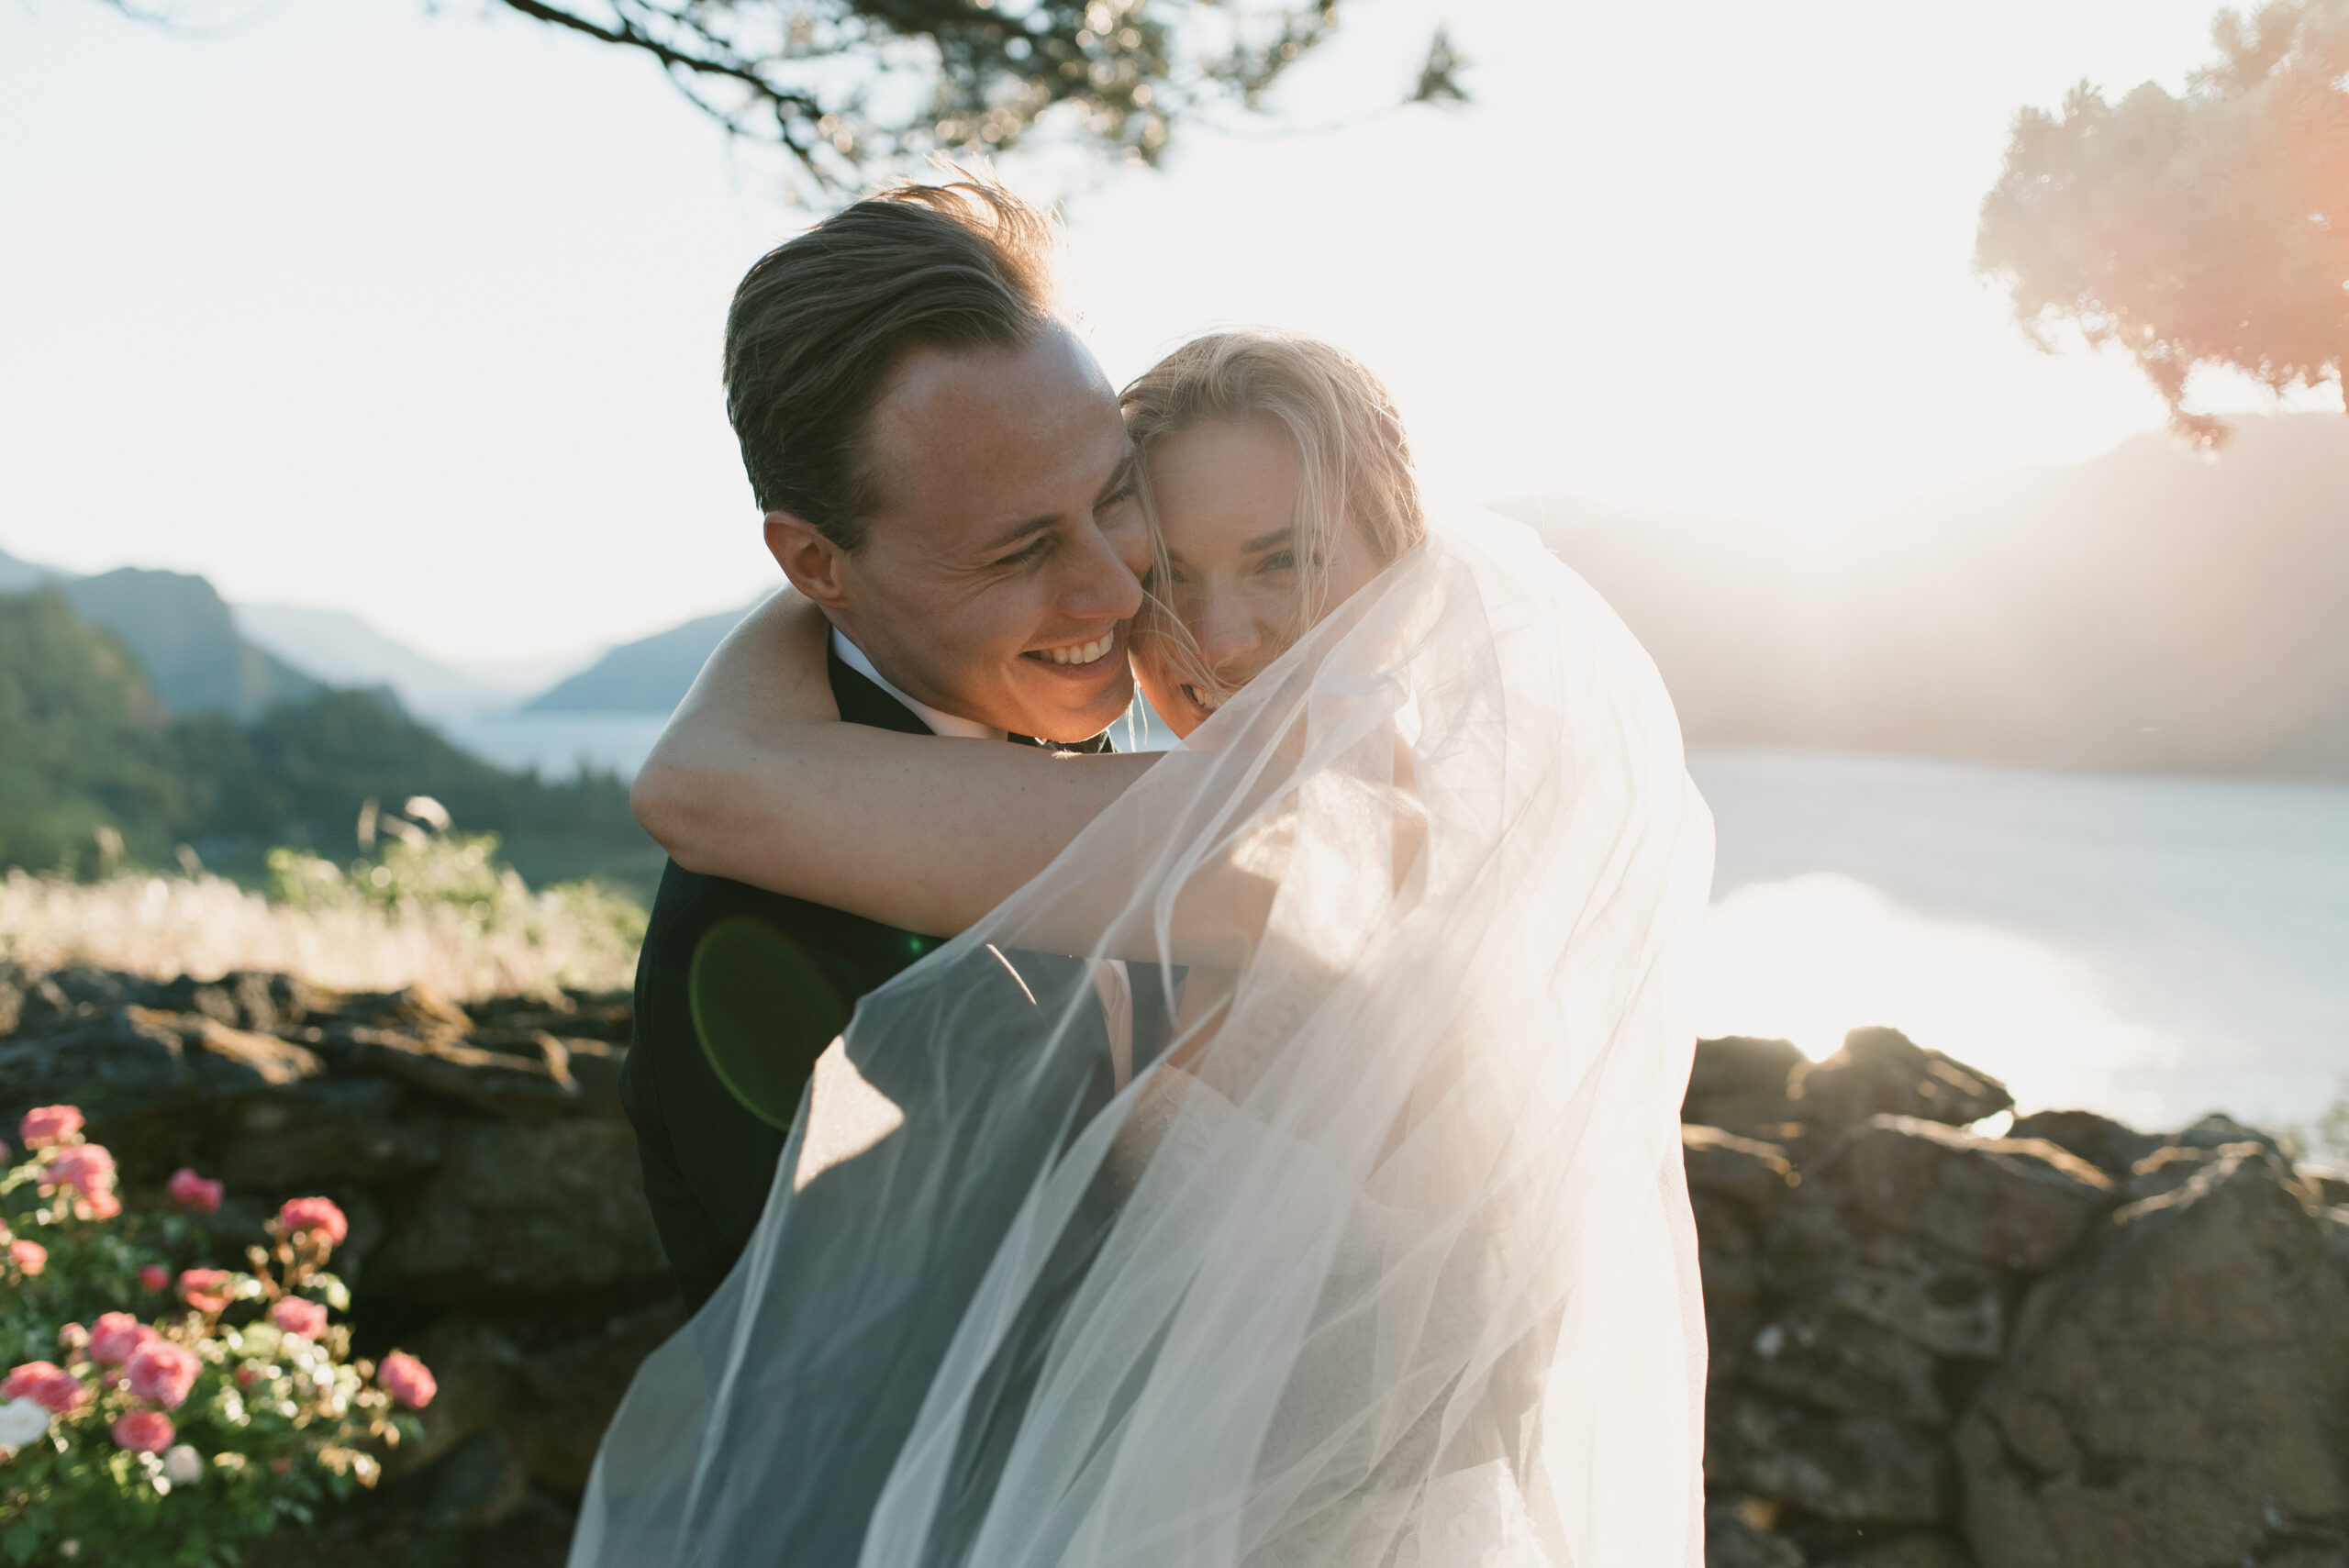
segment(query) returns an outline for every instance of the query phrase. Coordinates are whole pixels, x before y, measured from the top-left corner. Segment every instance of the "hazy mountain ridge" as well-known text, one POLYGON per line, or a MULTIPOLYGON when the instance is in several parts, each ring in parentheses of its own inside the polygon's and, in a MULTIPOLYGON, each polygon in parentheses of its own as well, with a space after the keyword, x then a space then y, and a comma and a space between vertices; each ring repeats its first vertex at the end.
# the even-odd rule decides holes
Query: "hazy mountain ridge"
POLYGON ((24 561, 0 549, 0 593, 24 593, 47 584, 61 584, 72 575, 56 569, 24 561))
POLYGON ((678 704, 719 641, 759 600, 739 609, 701 617, 659 633, 611 649, 592 665, 523 705, 526 712, 629 712, 668 713, 678 704))
POLYGON ((2160 436, 2140 437, 2086 464, 1990 476, 1900 508, 1824 547, 1753 526, 1615 510, 1563 496, 1518 498, 1498 507, 1529 522, 1615 606, 1647 647, 1674 694, 1688 740, 1817 747, 2013 761, 2070 767, 2349 776, 2349 419, 2321 414, 2241 421, 2233 450, 2212 462, 2160 436))
POLYGON ((243 634, 236 617, 207 579, 195 574, 128 567, 94 575, 83 575, 24 560, 0 550, 0 594, 27 594, 49 587, 60 593, 82 620, 116 637, 136 656, 152 696, 172 716, 185 717, 218 711, 237 719, 251 719, 277 703, 305 700, 324 689, 324 682, 243 634))
POLYGON ((363 618, 347 612, 297 606, 238 604, 231 608, 237 626, 247 638, 287 662, 328 684, 346 686, 384 686, 391 689, 409 711, 429 718, 482 712, 512 706, 529 693, 488 684, 465 672, 435 660, 379 631, 363 618))
POLYGON ((297 670, 241 636, 228 607, 206 578, 173 572, 125 568, 94 576, 74 578, 55 585, 79 617, 117 637, 138 659, 158 700, 174 716, 187 717, 217 711, 239 721, 256 718, 278 704, 308 700, 325 689, 323 683, 297 670))

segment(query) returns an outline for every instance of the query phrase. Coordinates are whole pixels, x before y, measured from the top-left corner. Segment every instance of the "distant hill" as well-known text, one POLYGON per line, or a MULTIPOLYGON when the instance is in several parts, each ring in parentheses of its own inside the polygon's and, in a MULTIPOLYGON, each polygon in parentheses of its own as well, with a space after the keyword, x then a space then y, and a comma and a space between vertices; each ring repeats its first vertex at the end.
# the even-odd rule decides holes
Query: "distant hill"
POLYGON ((174 716, 187 717, 217 712, 238 719, 254 719, 278 703, 303 701, 320 693, 323 685, 241 637, 228 606, 206 578, 176 573, 127 568, 62 584, 61 591, 81 618, 115 635, 136 655, 158 700, 174 716))
POLYGON ((133 657, 118 639, 82 620, 60 594, 50 589, 0 596, 0 866, 20 864, 44 870, 96 860, 100 828, 112 828, 131 853, 152 858, 165 853, 189 816, 190 805, 164 714, 133 657))
POLYGON ((1692 742, 1744 742, 2009 760, 2063 766, 2349 776, 2349 418, 2317 414, 2239 421, 2232 450, 2207 462, 2163 437, 2140 437, 2086 464, 1994 476, 1910 505, 1824 547, 1809 547, 1776 530, 1719 520, 1617 511, 1564 496, 1521 498, 1498 507, 1529 522, 1615 606, 1658 662, 1692 742))
POLYGON ((0 550, 0 593, 16 594, 28 592, 46 584, 61 583, 72 575, 58 570, 26 562, 0 550))
POLYGON ((235 624, 246 639, 300 671, 335 686, 388 687, 408 711, 429 719, 462 716, 511 706, 519 694, 484 683, 464 672, 433 660, 383 633, 360 617, 340 611, 284 605, 238 605, 231 607, 235 624))
POLYGON ((669 713, 681 700, 716 646, 752 606, 700 617, 656 634, 613 649, 595 663, 524 705, 524 712, 620 712, 669 713))
MULTIPOLYGON (((116 849, 144 863, 169 863, 174 845, 188 842, 212 864, 256 870, 266 847, 288 843, 346 855, 362 801, 398 802, 416 793, 437 796, 465 829, 500 832, 510 862, 534 880, 601 873, 649 886, 662 858, 633 822, 623 781, 605 772, 556 781, 505 771, 462 751, 375 692, 273 686, 283 697, 256 717, 240 717, 221 703, 179 717, 167 711, 130 641, 77 613, 71 584, 0 596, 0 865, 95 872, 116 849)), ((116 587, 112 606, 141 602, 184 617, 150 643, 217 656, 218 637, 192 635, 207 618, 188 609, 211 589, 199 578, 116 587)))

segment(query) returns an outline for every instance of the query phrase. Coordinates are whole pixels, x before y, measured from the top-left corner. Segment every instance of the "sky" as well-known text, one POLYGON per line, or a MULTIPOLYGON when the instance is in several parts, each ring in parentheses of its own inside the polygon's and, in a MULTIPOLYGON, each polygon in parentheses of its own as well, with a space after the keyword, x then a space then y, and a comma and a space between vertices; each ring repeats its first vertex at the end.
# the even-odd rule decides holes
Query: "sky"
MULTIPOLYGON (((267 0, 216 36, 179 37, 133 23, 91 0, 25 0, 0 10, 0 550, 83 572, 132 563, 205 573, 232 599, 349 608, 433 656, 459 662, 520 660, 613 642, 744 601, 774 582, 724 415, 717 365, 726 297, 749 261, 811 220, 787 200, 773 155, 729 143, 644 62, 474 5, 267 0)), ((1067 202, 1069 292, 1104 367, 1120 382, 1197 331, 1250 321, 1322 335, 1357 352, 1396 388, 1434 492, 1470 500, 1561 491, 1627 506, 1748 518, 1824 538, 1954 481, 2006 468, 2083 461, 2161 421, 2161 406, 2123 361, 2031 350, 1968 265, 1976 215, 2019 106, 2054 104, 2071 82, 2177 83, 2206 53, 2211 0, 1993 0, 1929 7, 1832 0, 1596 6, 1570 0, 1342 0, 1339 36, 1286 78, 1266 115, 1180 132, 1162 170, 1105 170, 1075 181, 1045 161, 1006 163, 1012 183, 1067 202), (1439 22, 1468 59, 1468 106, 1401 105, 1439 22)), ((2216 387, 2219 406, 2261 406, 2251 394, 2216 387)))

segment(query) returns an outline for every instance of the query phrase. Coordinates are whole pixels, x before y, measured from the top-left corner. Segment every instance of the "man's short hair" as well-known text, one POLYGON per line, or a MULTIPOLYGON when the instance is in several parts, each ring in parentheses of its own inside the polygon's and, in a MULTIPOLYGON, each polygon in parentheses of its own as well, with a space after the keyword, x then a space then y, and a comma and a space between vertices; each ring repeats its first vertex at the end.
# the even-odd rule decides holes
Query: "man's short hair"
POLYGON ((798 516, 845 550, 857 550, 877 503, 875 478, 863 450, 864 428, 891 373, 910 350, 1017 348, 1053 320, 1052 289, 1052 226, 1044 215, 993 183, 970 179, 941 185, 907 185, 857 202, 761 258, 738 286, 728 317, 724 370, 729 412, 759 507, 798 516))

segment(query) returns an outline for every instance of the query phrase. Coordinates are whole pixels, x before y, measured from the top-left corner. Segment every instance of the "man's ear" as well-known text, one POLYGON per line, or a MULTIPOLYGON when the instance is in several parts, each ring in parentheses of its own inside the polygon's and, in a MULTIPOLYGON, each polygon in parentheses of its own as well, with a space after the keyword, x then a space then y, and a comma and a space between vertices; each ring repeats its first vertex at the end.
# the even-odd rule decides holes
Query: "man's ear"
POLYGON ((826 610, 845 607, 850 595, 843 570, 847 553, 805 519, 780 510, 766 512, 763 521, 764 539, 770 552, 798 593, 826 610))

